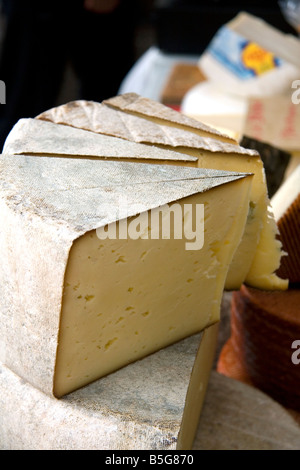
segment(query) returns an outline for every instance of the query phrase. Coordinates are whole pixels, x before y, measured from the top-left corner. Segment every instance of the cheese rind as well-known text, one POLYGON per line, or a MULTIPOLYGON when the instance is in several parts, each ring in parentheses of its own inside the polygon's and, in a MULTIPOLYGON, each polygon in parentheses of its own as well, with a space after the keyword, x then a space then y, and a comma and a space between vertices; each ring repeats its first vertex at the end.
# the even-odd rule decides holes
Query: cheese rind
POLYGON ((177 152, 137 143, 103 134, 99 134, 86 130, 73 128, 69 126, 63 126, 51 122, 27 118, 29 119, 20 119, 11 130, 5 141, 2 153, 10 155, 28 155, 45 156, 89 158, 102 159, 102 160, 136 162, 157 163, 190 166, 197 167, 197 157, 187 155, 177 152))
POLYGON ((176 168, 170 166, 144 165, 86 160, 84 166, 79 159, 3 155, 0 161, 1 177, 0 198, 2 225, 0 236, 1 257, 0 280, 2 286, 0 327, 3 346, 0 350, 1 361, 22 377, 46 393, 60 396, 149 353, 201 330, 219 320, 219 306, 228 267, 243 232, 248 212, 249 192, 252 176, 207 170, 181 168, 180 179, 176 168), (120 199, 125 193, 129 220, 137 220, 141 201, 145 212, 176 201, 181 208, 184 203, 205 205, 205 221, 204 246, 199 250, 185 250, 185 239, 98 240, 96 229, 115 223, 119 216, 112 209, 118 207, 120 199), (68 351, 73 351, 74 357, 69 362, 68 351), (157 324, 161 325, 162 332, 157 331, 157 324))
POLYGON ((111 106, 123 110, 129 111, 133 115, 137 112, 142 116, 151 122, 152 118, 161 123, 170 122, 174 128, 192 129, 196 135, 204 137, 216 137, 220 140, 237 144, 236 140, 226 135, 221 133, 212 127, 206 125, 177 112, 155 101, 144 98, 134 93, 129 93, 103 101, 105 106, 92 101, 80 100, 70 102, 62 106, 56 107, 42 113, 37 118, 63 124, 65 124, 70 116, 69 124, 79 128, 103 132, 110 135, 115 135, 116 128, 120 134, 119 137, 125 137, 127 124, 122 122, 121 115, 110 111, 111 106), (93 129, 89 128, 93 122, 93 129))

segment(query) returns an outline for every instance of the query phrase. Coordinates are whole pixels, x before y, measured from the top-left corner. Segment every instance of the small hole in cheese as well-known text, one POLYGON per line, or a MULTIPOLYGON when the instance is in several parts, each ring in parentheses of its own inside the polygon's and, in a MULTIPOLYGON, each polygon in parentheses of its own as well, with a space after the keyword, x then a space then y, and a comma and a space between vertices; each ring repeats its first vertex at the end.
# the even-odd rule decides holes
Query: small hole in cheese
POLYGON ((117 340, 117 337, 115 337, 111 339, 105 344, 105 350, 108 350, 111 345, 117 340))
POLYGON ((90 300, 94 299, 95 296, 93 295, 86 295, 85 298, 86 301, 90 301, 90 300))

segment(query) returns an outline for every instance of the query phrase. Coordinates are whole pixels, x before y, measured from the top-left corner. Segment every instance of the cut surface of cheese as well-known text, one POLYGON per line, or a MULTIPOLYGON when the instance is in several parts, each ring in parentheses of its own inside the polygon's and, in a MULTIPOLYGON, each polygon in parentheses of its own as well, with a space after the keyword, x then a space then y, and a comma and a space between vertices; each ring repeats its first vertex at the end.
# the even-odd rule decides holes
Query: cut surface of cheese
MULTIPOLYGON (((250 197, 250 211, 243 238, 236 252, 226 280, 226 290, 237 289, 245 282, 257 288, 272 289, 287 289, 288 281, 277 276, 274 272, 279 268, 282 254, 281 244, 277 237, 278 231, 269 201, 263 164, 258 152, 241 147, 232 139, 224 139, 220 133, 212 130, 208 131, 200 122, 187 117, 159 103, 139 96, 133 93, 129 93, 112 98, 101 103, 82 101, 73 102, 50 110, 40 115, 38 119, 51 121, 56 123, 84 129, 97 133, 113 135, 127 140, 171 150, 197 158, 197 167, 233 171, 254 173, 254 177, 250 197)), ((181 164, 186 165, 182 160, 181 164)))
POLYGON ((0 365, 1 380, 0 385, 0 450, 154 450, 191 449, 204 399, 216 348, 218 325, 213 325, 201 333, 181 341, 151 355, 58 400, 47 396, 18 377, 4 366, 0 365))
POLYGON ((0 160, 1 180, 0 196, 2 227, 0 233, 1 259, 0 280, 2 288, 1 305, 1 360, 16 373, 49 395, 62 396, 152 352, 200 331, 219 320, 221 299, 228 268, 243 233, 248 213, 249 197, 252 175, 182 167, 179 175, 176 167, 86 160, 83 165, 81 159, 2 155, 0 160), (167 232, 152 237, 153 229, 168 227, 173 211, 178 218, 167 232), (124 228, 124 221, 127 232, 118 238, 113 236, 115 228, 124 228), (151 217, 159 214, 163 207, 161 223, 151 217), (184 237, 175 235, 182 225, 184 237), (203 214, 198 215, 198 207, 205 209, 203 214))

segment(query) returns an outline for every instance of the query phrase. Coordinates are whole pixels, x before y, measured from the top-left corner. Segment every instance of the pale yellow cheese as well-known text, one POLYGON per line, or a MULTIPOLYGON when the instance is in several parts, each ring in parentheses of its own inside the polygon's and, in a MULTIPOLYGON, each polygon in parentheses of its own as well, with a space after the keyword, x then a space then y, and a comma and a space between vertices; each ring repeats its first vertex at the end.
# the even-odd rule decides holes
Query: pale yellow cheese
POLYGON ((258 154, 249 156, 231 153, 226 155, 224 153, 210 152, 204 150, 176 147, 177 152, 181 152, 198 158, 198 168, 208 168, 223 169, 229 171, 252 172, 254 176, 250 194, 250 202, 248 219, 243 237, 230 266, 226 282, 226 289, 230 290, 236 289, 244 282, 254 287, 265 289, 287 289, 287 281, 280 278, 274 273, 280 265, 280 261, 282 254, 280 241, 277 239, 278 229, 275 221, 267 194, 265 175, 262 160, 258 154))
POLYGON ((74 242, 66 269, 54 385, 54 396, 61 396, 119 368, 125 363, 129 363, 205 328, 219 320, 220 303, 227 271, 238 241, 242 235, 248 208, 246 203, 249 186, 242 181, 238 181, 224 187, 215 188, 206 193, 185 198, 179 204, 204 204, 204 246, 199 250, 186 250, 184 239, 154 239, 99 240, 96 231, 88 233, 74 242))

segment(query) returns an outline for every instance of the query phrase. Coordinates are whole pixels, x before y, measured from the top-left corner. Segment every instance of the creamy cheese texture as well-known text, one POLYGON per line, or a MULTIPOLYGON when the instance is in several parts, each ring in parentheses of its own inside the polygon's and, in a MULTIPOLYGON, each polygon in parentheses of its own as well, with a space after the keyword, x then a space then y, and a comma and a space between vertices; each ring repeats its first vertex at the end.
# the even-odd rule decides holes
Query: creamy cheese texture
POLYGON ((180 201, 180 205, 204 205, 204 246, 199 250, 186 250, 186 239, 151 239, 99 240, 96 231, 90 232, 75 241, 71 250, 66 272, 61 317, 54 385, 54 395, 61 396, 106 374, 172 343, 200 331, 219 320, 220 303, 224 286, 224 280, 237 243, 242 235, 248 209, 246 201, 248 188, 242 180, 180 201), (234 198, 239 192, 239 199, 234 198))
MULTIPOLYGON (((281 244, 277 237, 278 231, 268 196, 265 175, 262 160, 256 151, 246 149, 240 146, 233 139, 214 130, 157 102, 142 97, 133 93, 129 93, 106 100, 102 104, 85 101, 78 101, 54 108, 40 115, 37 119, 49 121, 77 128, 83 128, 94 133, 112 135, 126 140, 145 144, 196 158, 198 167, 243 172, 250 172, 255 174, 250 197, 249 215, 243 238, 236 252, 228 274, 225 286, 227 290, 239 289, 243 282, 255 287, 263 289, 287 289, 288 281, 277 276, 275 272, 280 265, 282 254, 281 244)), ((190 162, 177 161, 176 165, 189 166, 190 162)))
POLYGON ((277 237, 278 231, 267 194, 265 175, 262 161, 259 155, 251 155, 247 156, 239 154, 232 153, 228 155, 218 152, 210 153, 203 150, 195 149, 189 149, 178 147, 177 151, 181 151, 198 158, 198 166, 204 168, 211 168, 249 172, 253 173, 253 182, 251 187, 250 198, 249 213, 243 237, 234 257, 227 276, 226 285, 226 289, 231 290, 236 289, 244 282, 258 288, 267 289, 285 289, 287 286, 287 281, 280 278, 274 273, 280 264, 281 254, 281 244, 277 237))
POLYGON ((109 162, 78 159, 1 155, 0 216, 2 220, 0 235, 1 258, 0 279, 2 288, 0 333, 3 344, 0 349, 1 361, 21 377, 49 395, 62 396, 155 351, 200 331, 219 320, 221 299, 228 268, 243 233, 248 214, 250 189, 253 177, 251 175, 183 167, 179 177, 177 168, 172 166, 109 162), (124 219, 115 211, 126 194, 128 230, 143 224, 144 235, 149 232, 140 215, 177 203, 184 228, 188 224, 190 216, 184 209, 189 206, 196 214, 198 205, 204 208, 204 237, 199 249, 186 250, 187 239, 169 236, 165 238, 138 238, 134 230, 127 239, 98 239, 97 229, 121 224, 124 219))

